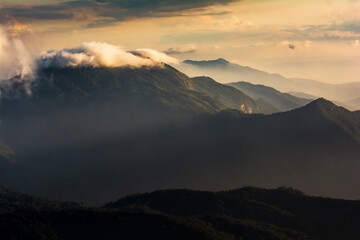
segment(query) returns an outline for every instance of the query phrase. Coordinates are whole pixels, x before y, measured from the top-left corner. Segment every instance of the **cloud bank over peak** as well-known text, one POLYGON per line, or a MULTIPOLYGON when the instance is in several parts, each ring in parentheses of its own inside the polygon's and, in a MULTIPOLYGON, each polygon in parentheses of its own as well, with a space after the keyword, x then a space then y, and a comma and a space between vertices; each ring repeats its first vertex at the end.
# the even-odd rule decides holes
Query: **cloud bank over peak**
POLYGON ((160 66, 165 63, 168 64, 174 64, 178 63, 177 59, 170 57, 165 54, 152 49, 139 49, 132 51, 126 51, 117 46, 101 42, 88 42, 82 44, 80 47, 71 49, 64 49, 60 51, 50 51, 42 53, 38 61, 38 65, 40 68, 55 67, 79 67, 77 66, 86 67, 129 67, 160 66))
POLYGON ((128 67, 132 68, 162 66, 165 64, 177 64, 178 60, 165 54, 152 49, 145 48, 132 51, 126 51, 117 46, 102 42, 89 42, 83 43, 80 47, 69 49, 65 49, 58 51, 53 50, 41 53, 37 53, 29 51, 20 39, 12 36, 7 30, 0 25, 0 81, 10 79, 16 76, 19 81, 30 81, 35 78, 36 73, 38 69, 53 67, 61 68, 66 67, 128 67))

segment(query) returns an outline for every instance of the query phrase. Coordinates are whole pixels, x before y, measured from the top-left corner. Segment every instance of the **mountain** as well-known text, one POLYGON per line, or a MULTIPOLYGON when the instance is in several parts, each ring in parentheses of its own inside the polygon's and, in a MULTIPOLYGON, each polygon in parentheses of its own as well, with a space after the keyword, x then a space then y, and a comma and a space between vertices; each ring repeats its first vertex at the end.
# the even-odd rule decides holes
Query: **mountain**
POLYGON ((73 209, 80 208, 80 204, 75 203, 54 201, 43 197, 38 197, 11 190, 0 186, 0 214, 12 212, 23 211, 57 211, 63 209, 73 209))
POLYGON ((30 89, 23 90, 27 87, 19 80, 10 80, 14 83, 10 91, 6 87, 10 84, 3 84, 2 91, 2 104, 6 106, 10 102, 16 100, 19 95, 22 101, 34 102, 46 99, 64 104, 75 104, 93 101, 102 101, 111 99, 119 101, 130 98, 132 100, 143 100, 158 105, 163 105, 177 109, 199 112, 216 112, 225 108, 220 103, 193 90, 193 84, 192 80, 182 73, 167 65, 160 67, 154 67, 150 68, 146 67, 134 69, 132 68, 94 68, 90 67, 78 68, 50 68, 42 69, 38 72, 36 81, 31 84, 30 89), (31 98, 28 98, 24 92, 31 91, 31 98))
POLYGON ((248 82, 254 84, 259 84, 271 87, 283 92, 300 92, 329 99, 336 100, 340 102, 346 102, 352 99, 359 97, 360 87, 360 82, 341 84, 329 84, 308 79, 294 78, 287 78, 278 74, 271 74, 266 72, 232 63, 224 59, 220 58, 221 59, 206 61, 196 61, 186 60, 176 68, 190 76, 201 76, 205 75, 211 77, 220 83, 241 82, 248 82))
MULTIPOLYGON (((9 168, 2 168, 0 176, 2 182, 27 192, 37 192, 55 199, 71 201, 82 201, 90 205, 97 205, 114 198, 119 193, 124 195, 148 190, 179 187, 214 190, 252 184, 265 187, 272 187, 286 184, 297 188, 301 188, 313 194, 346 198, 359 198, 360 193, 353 188, 358 185, 359 155, 359 115, 336 106, 326 100, 320 99, 302 108, 288 112, 269 115, 247 115, 235 110, 221 112, 215 115, 202 115, 191 120, 175 122, 170 125, 166 124, 143 131, 138 130, 127 133, 118 132, 114 135, 94 137, 80 143, 74 139, 68 138, 69 145, 59 143, 51 147, 46 146, 37 150, 27 151, 21 146, 17 146, 17 163, 9 168)), ((40 136, 37 142, 49 141, 50 130, 49 135, 40 136)), ((67 127, 62 126, 61 131, 71 136, 67 127)))
MULTIPOLYGON (((139 131, 143 129, 156 128, 164 124, 168 124, 203 113, 216 113, 227 108, 233 108, 248 113, 273 113, 271 107, 264 107, 249 97, 234 88, 219 84, 211 80, 202 85, 199 79, 192 79, 168 65, 160 67, 126 68, 94 68, 90 67, 76 68, 52 68, 40 69, 35 81, 24 81, 18 77, 2 83, 0 89, 2 93, 0 111, 2 123, 2 136, 18 155, 29 154, 29 152, 40 151, 61 145, 74 145, 100 137, 139 131), (222 98, 217 98, 215 94, 221 94, 222 98), (71 138, 72 142, 67 141, 71 138)), ((0 149, 4 159, 12 159, 10 149, 1 141, 0 149)))
POLYGON ((247 220, 253 220, 270 223, 277 225, 283 225, 283 227, 289 227, 296 222, 289 213, 271 205, 263 203, 259 201, 255 201, 244 198, 240 198, 234 195, 203 191, 196 191, 181 189, 183 190, 169 190, 157 191, 150 193, 130 195, 115 202, 111 202, 104 206, 106 208, 116 208, 120 209, 125 208, 146 208, 173 215, 185 217, 207 215, 220 215, 231 216, 235 218, 247 220))
MULTIPOLYGON (((193 80, 170 66, 164 65, 163 67, 143 68, 94 68, 90 67, 80 68, 54 68, 40 69, 34 82, 26 81, 17 78, 1 83, 1 101, 0 112, 2 123, 1 135, 17 155, 22 155, 68 144, 72 145, 81 144, 99 137, 134 132, 164 124, 201 113, 215 113, 227 108, 224 104, 206 95, 195 90, 193 80)), ((6 159, 10 159, 10 150, 1 142, 0 153, 7 153, 6 159)))
MULTIPOLYGON (((346 109, 342 107, 337 106, 331 102, 324 99, 319 99, 309 104, 306 108, 297 110, 302 114, 312 114, 316 113, 320 117, 325 118, 333 124, 337 125, 338 128, 340 128, 350 136, 357 142, 360 143, 360 120, 357 114, 346 109)), ((315 117, 313 120, 317 120, 315 117)))
POLYGON ((299 98, 286 93, 282 93, 273 88, 261 85, 255 85, 250 83, 244 82, 238 82, 234 83, 230 83, 229 85, 234 87, 245 93, 247 95, 254 99, 259 99, 259 98, 263 99, 281 111, 288 111, 297 108, 301 107, 311 102, 309 99, 299 98))
POLYGON ((209 190, 227 189, 247 185, 273 187, 285 185, 301 189, 312 194, 344 198, 359 198, 358 184, 359 158, 359 114, 339 107, 321 98, 303 107, 287 112, 269 115, 249 114, 232 109, 226 109, 225 103, 230 104, 251 100, 234 88, 217 84, 207 78, 191 79, 171 67, 128 69, 122 68, 79 68, 45 69, 38 73, 38 79, 31 83, 31 95, 26 94, 26 85, 20 82, 14 83, 12 88, 3 91, 0 108, 2 121, 0 138, 16 153, 16 162, 1 161, 0 182, 5 185, 24 192, 34 193, 57 200, 83 202, 90 206, 95 206, 132 193, 172 188, 187 188, 209 190), (216 91, 220 98, 214 100, 216 91))
POLYGON ((242 90, 238 88, 224 85, 216 82, 216 81, 208 77, 196 77, 192 79, 194 83, 194 89, 202 93, 207 95, 220 102, 229 108, 239 110, 246 113, 263 113, 267 114, 279 111, 274 107, 269 104, 267 105, 260 103, 252 99, 257 99, 252 96, 251 98, 249 94, 244 94, 242 90))
POLYGON ((309 196, 297 190, 283 187, 275 189, 265 189, 249 187, 239 189, 219 192, 207 192, 183 190, 172 190, 158 191, 150 193, 133 195, 108 204, 104 207, 113 208, 134 208, 138 207, 150 209, 173 215, 190 217, 199 216, 206 221, 209 221, 214 228, 238 230, 241 233, 241 226, 236 226, 235 222, 241 220, 252 221, 253 227, 262 225, 264 230, 268 229, 270 223, 277 226, 278 230, 282 229, 284 235, 290 234, 290 229, 295 233, 303 232, 303 239, 338 239, 355 239, 359 236, 360 232, 356 226, 359 224, 360 208, 360 201, 350 201, 316 197, 309 196), (229 222, 233 227, 228 226, 229 222))
MULTIPOLYGON (((226 240, 241 239, 260 240, 264 239, 275 240, 333 240, 337 239, 350 240, 358 239, 360 233, 359 229, 360 201, 353 201, 310 196, 298 190, 285 187, 269 189, 250 187, 245 187, 226 191, 213 192, 182 189, 163 190, 147 193, 130 195, 113 202, 108 203, 104 207, 90 208, 75 207, 69 204, 61 209, 49 209, 47 201, 38 202, 37 208, 21 209, 0 214, 0 239, 6 239, 135 239, 181 239, 226 240)), ((18 198, 17 203, 23 206, 30 201, 26 198, 18 198)))
MULTIPOLYGON (((38 212, 34 213, 24 212, 8 215, 0 215, 0 238, 18 240, 27 239, 31 240, 44 239, 55 240, 78 239, 100 240, 101 239, 120 239, 135 240, 139 239, 162 240, 172 239, 177 240, 187 239, 192 240, 231 240, 235 238, 227 233, 219 231, 209 226, 204 222, 195 218, 179 218, 151 211, 138 210, 128 211, 118 211, 102 209, 86 209, 88 210, 64 211, 48 213, 38 212)), ((269 236, 276 235, 271 232, 269 236)))

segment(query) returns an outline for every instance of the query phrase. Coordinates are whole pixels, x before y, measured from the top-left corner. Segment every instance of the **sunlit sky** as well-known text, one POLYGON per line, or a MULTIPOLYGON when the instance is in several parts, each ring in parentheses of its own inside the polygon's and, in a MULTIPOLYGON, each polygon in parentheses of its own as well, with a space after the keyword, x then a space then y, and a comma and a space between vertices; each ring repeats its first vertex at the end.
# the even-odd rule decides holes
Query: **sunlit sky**
POLYGON ((125 49, 150 48, 165 52, 181 60, 191 59, 198 60, 215 59, 221 57, 233 62, 274 73, 279 73, 289 77, 303 77, 333 83, 360 81, 360 0, 354 0, 223 0, 76 0, 72 1, 52 0, 0 0, 0 22, 12 36, 22 39, 27 46, 34 51, 41 51, 77 47, 83 42, 98 41, 119 45, 125 49))

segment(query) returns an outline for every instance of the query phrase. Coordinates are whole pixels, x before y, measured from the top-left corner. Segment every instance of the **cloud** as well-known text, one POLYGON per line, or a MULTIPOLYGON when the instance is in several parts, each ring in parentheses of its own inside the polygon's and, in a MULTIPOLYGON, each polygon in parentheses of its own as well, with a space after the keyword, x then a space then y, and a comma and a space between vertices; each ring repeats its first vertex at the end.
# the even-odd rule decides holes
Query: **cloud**
POLYGON ((278 46, 289 48, 289 49, 294 50, 296 47, 295 43, 291 43, 287 41, 283 41, 279 43, 278 46))
POLYGON ((290 49, 290 50, 301 49, 301 50, 306 49, 311 47, 312 41, 306 40, 304 41, 290 41, 292 42, 287 41, 283 41, 279 43, 276 44, 276 46, 281 46, 279 47, 290 49))
POLYGON ((6 20, 7 18, 7 22, 5 25, 8 33, 13 37, 17 37, 30 34, 33 34, 34 32, 30 25, 26 25, 22 24, 19 22, 14 18, 9 16, 5 16, 6 20))
POLYGON ((288 47, 293 50, 297 47, 293 44, 288 44, 288 47))
POLYGON ((117 67, 129 67, 133 68, 144 67, 163 66, 164 63, 171 64, 177 64, 178 60, 158 51, 151 49, 139 49, 132 51, 126 51, 117 46, 105 43, 97 42, 93 42, 83 43, 80 47, 71 49, 64 49, 60 51, 49 51, 38 54, 30 53, 20 39, 10 36, 5 28, 0 25, 0 78, 2 90, 9 88, 15 82, 21 82, 27 94, 31 95, 31 84, 36 76, 37 69, 52 67, 117 67), (13 79, 10 81, 6 80, 13 79))
POLYGON ((264 42, 259 42, 251 44, 251 47, 259 47, 264 46, 264 42))
POLYGON ((360 45, 360 41, 357 39, 358 40, 353 40, 350 45, 353 47, 358 47, 360 45))
POLYGON ((35 75, 36 69, 40 68, 55 67, 74 67, 81 66, 104 67, 132 67, 155 66, 162 66, 164 63, 169 64, 177 64, 178 60, 165 54, 152 49, 139 49, 132 51, 126 51, 117 46, 100 42, 91 42, 83 43, 80 47, 71 49, 65 49, 58 51, 49 51, 41 53, 30 53, 21 40, 8 33, 7 29, 0 25, 0 80, 10 79, 15 76, 19 76, 22 78, 29 78, 35 75))
POLYGON ((350 19, 352 20, 347 20, 336 23, 325 25, 306 25, 295 28, 286 28, 282 30, 284 31, 294 33, 297 39, 302 38, 310 39, 315 40, 355 40, 359 38, 360 34, 360 19, 350 19))
POLYGON ((130 52, 136 56, 139 56, 146 59, 150 59, 152 61, 157 64, 160 63, 173 64, 177 64, 178 62, 178 60, 172 57, 169 57, 166 53, 162 53, 152 49, 145 48, 143 49, 138 49, 130 52))
MULTIPOLYGON (((96 20, 88 22, 87 27, 99 27, 117 22, 135 18, 154 17, 181 16, 184 11, 203 8, 219 4, 223 5, 242 0, 156 0, 152 1, 146 0, 75 0, 73 1, 63 1, 39 4, 11 4, 7 3, 2 5, 2 13, 19 19, 30 20, 30 19, 43 20, 84 20, 84 15, 87 20, 94 18, 96 20)), ((227 14, 227 12, 209 12, 205 9, 203 9, 203 14, 218 15, 227 14)), ((4 21, 0 16, 0 22, 4 21)), ((193 14, 199 14, 198 12, 193 14)))
POLYGON ((38 62, 39 68, 56 67, 74 67, 81 66, 104 67, 132 67, 155 66, 161 66, 163 63, 174 64, 178 62, 175 58, 170 57, 163 53, 150 49, 139 49, 132 51, 126 51, 117 46, 99 42, 89 42, 87 43, 83 43, 80 47, 71 49, 66 49, 59 51, 50 51, 42 53, 38 62))
POLYGON ((190 46, 180 47, 172 47, 165 51, 165 53, 171 55, 184 54, 195 53, 197 49, 196 48, 194 45, 188 45, 190 46))
POLYGON ((345 32, 360 33, 360 20, 358 19, 351 19, 353 20, 348 20, 342 22, 342 23, 335 25, 337 24, 332 25, 330 28, 330 30, 336 30, 345 32))
POLYGON ((0 26, 0 80, 8 79, 21 74, 21 78, 24 78, 28 76, 32 76, 36 67, 34 59, 34 55, 31 54, 26 48, 21 40, 17 38, 15 38, 8 34, 7 30, 4 27, 0 26))

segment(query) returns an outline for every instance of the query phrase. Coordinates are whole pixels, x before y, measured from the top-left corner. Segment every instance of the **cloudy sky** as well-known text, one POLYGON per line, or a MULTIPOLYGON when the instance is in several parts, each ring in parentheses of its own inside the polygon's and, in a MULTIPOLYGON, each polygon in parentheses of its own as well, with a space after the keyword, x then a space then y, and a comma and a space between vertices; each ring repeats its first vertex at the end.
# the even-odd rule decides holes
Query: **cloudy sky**
POLYGON ((99 41, 121 46, 125 49, 152 48, 164 52, 180 60, 191 59, 199 60, 223 57, 233 62, 272 72, 279 73, 289 77, 298 77, 309 78, 331 83, 338 83, 360 81, 360 0, 187 0, 0 0, 0 23, 10 35, 23 41, 27 47, 33 51, 57 50, 79 46, 84 42, 99 41))

